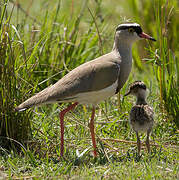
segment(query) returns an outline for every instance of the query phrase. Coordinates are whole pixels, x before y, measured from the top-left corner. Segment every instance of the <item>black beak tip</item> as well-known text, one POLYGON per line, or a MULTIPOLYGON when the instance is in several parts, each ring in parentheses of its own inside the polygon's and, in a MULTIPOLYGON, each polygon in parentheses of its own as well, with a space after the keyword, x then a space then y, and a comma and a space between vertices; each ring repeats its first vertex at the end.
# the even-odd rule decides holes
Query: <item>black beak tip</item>
POLYGON ((126 92, 128 93, 124 94, 124 97, 128 96, 130 93, 131 92, 126 92))
POLYGON ((157 40, 152 37, 150 37, 150 40, 155 41, 157 40))

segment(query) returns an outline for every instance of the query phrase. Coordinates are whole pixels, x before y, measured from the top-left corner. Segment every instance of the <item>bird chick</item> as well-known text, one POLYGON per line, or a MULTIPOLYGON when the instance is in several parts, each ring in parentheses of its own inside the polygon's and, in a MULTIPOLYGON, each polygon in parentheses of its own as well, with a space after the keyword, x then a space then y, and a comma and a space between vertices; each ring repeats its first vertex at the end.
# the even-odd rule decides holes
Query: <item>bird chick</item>
POLYGON ((147 89, 145 84, 141 81, 135 81, 130 85, 129 90, 124 96, 126 96, 130 94, 136 96, 137 100, 135 105, 132 108, 130 112, 130 116, 129 121, 132 128, 136 133, 137 139, 137 143, 138 153, 140 156, 141 145, 140 138, 138 132, 145 132, 147 133, 146 142, 146 146, 149 154, 150 150, 149 136, 153 126, 154 120, 153 115, 154 117, 154 113, 152 107, 149 106, 146 101, 147 89))

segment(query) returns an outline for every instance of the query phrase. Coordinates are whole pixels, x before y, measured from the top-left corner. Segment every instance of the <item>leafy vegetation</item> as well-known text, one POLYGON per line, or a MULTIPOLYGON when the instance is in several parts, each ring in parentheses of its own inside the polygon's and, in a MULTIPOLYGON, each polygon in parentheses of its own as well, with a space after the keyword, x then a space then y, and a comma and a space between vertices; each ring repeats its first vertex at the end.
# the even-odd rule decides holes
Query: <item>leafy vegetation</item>
POLYGON ((142 0, 116 1, 106 0, 84 1, 64 0, 47 1, 43 0, 27 1, 4 0, 0 5, 0 114, 0 176, 12 178, 31 178, 36 179, 45 178, 60 179, 169 179, 179 179, 178 169, 179 151, 178 141, 179 113, 178 109, 179 105, 179 66, 178 62, 179 56, 178 33, 179 25, 178 18, 179 6, 177 0, 142 0), (90 107, 78 106, 75 111, 67 114, 65 121, 65 158, 61 160, 59 154, 60 140, 59 111, 63 109, 67 104, 60 105, 56 104, 43 106, 18 113, 13 108, 37 92, 54 83, 75 67, 110 51, 112 47, 115 26, 124 21, 131 21, 138 22, 146 33, 150 34, 158 40, 155 44, 144 41, 136 43, 133 48, 134 65, 128 81, 120 93, 120 107, 119 103, 119 97, 115 96, 105 102, 98 105, 95 125, 97 136, 98 158, 93 160, 92 149, 88 124, 90 116, 90 107), (129 83, 135 80, 143 80, 149 89, 148 103, 155 109, 155 125, 151 137, 152 151, 150 155, 147 154, 145 146, 143 146, 141 158, 137 156, 136 139, 135 135, 130 128, 128 122, 128 114, 135 100, 131 97, 123 98, 129 83))

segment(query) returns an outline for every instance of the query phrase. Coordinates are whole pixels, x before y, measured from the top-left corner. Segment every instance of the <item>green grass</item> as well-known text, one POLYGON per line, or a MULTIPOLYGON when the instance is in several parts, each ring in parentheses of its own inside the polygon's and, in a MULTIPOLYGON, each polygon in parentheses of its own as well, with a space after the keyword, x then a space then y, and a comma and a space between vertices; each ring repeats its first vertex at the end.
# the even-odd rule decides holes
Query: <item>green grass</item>
MULTIPOLYGON (((178 67, 179 51, 178 38, 179 23, 177 19, 179 8, 176 0, 166 1, 162 0, 142 1, 135 0, 123 1, 100 0, 96 1, 75 1, 71 0, 51 1, 30 1, 20 0, 18 8, 9 0, 0 2, 0 111, 0 177, 4 175, 10 179, 20 178, 47 179, 120 179, 179 179, 179 173, 178 117, 179 97, 178 93, 179 81, 178 67), (95 126, 97 137, 98 157, 94 160, 92 152, 92 147, 88 125, 91 114, 91 107, 79 105, 74 111, 67 114, 65 118, 65 154, 64 159, 60 159, 60 132, 59 113, 67 104, 46 105, 18 113, 13 110, 15 106, 19 104, 29 97, 55 82, 71 70, 81 64, 110 51, 112 47, 115 26, 127 19, 137 22, 141 25, 144 31, 157 39, 157 43, 150 43, 144 40, 136 43, 133 48, 134 63, 129 79, 121 91, 120 108, 117 95, 98 105, 95 120, 95 126), (150 155, 147 154, 145 145, 143 146, 141 158, 137 157, 136 138, 135 134, 131 129, 128 122, 129 112, 135 100, 131 97, 123 98, 129 83, 139 79, 145 82, 149 90, 148 102, 155 110, 155 123, 151 137, 152 150, 150 155)), ((141 135, 142 141, 145 141, 145 135, 141 135)))

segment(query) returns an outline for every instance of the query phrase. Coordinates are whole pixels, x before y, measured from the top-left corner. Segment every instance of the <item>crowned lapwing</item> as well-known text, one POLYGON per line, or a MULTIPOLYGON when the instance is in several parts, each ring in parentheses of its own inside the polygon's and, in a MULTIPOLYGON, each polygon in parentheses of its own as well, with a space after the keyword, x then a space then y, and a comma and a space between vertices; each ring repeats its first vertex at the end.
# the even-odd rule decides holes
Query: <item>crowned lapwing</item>
POLYGON ((64 148, 64 116, 68 111, 72 110, 79 104, 92 104, 93 107, 92 112, 91 120, 89 124, 94 151, 94 156, 97 156, 96 145, 94 127, 95 107, 99 102, 104 100, 116 94, 121 89, 128 78, 132 65, 132 45, 134 42, 143 38, 155 41, 154 38, 144 33, 141 28, 139 24, 135 23, 127 23, 123 24, 120 24, 116 29, 113 48, 111 52, 79 66, 71 71, 52 86, 48 87, 25 101, 15 109, 19 111, 24 110, 33 106, 39 105, 47 103, 62 102, 74 102, 74 104, 70 105, 65 109, 60 112, 61 138, 61 156, 63 156, 64 148))
POLYGON ((140 155, 141 146, 140 139, 138 132, 142 131, 143 132, 147 132, 146 142, 146 146, 149 154, 150 150, 149 135, 152 129, 154 121, 154 117, 153 119, 154 113, 152 107, 149 106, 146 101, 146 95, 147 89, 145 84, 141 81, 135 81, 135 82, 131 84, 129 90, 125 95, 126 96, 130 94, 136 96, 137 100, 135 105, 132 108, 130 112, 130 116, 129 121, 132 128, 136 133, 137 138, 137 142, 138 154, 140 155))

